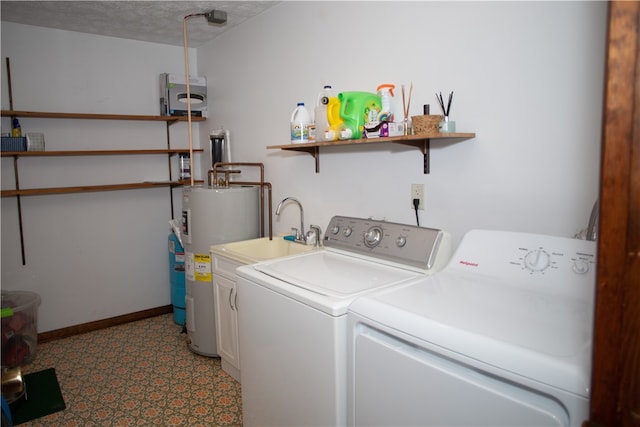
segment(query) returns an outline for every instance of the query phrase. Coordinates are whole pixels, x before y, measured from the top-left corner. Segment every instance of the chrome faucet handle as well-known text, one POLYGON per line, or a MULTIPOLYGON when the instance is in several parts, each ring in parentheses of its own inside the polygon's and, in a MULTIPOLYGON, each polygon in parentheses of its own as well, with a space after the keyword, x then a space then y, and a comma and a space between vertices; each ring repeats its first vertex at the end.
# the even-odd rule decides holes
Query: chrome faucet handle
POLYGON ((306 239, 304 237, 303 233, 296 228, 292 226, 291 231, 294 236, 295 236, 295 240, 299 242, 302 241, 306 241, 306 239))
POLYGON ((309 239, 315 239, 314 242, 314 246, 319 247, 321 246, 321 236, 322 232, 320 227, 316 225, 310 224, 310 229, 308 233, 307 234, 307 242, 309 242, 309 239))

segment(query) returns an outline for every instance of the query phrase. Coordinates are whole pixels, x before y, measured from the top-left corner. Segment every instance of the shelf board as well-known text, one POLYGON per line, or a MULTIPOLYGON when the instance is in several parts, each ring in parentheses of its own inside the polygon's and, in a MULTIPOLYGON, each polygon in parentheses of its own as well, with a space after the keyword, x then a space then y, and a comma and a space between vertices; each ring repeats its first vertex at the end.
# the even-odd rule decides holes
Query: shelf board
POLYGON ((392 137, 329 141, 306 143, 293 143, 282 145, 277 145, 267 146, 267 149, 277 149, 289 151, 296 151, 305 152, 313 156, 315 160, 315 167, 316 173, 319 173, 319 151, 320 147, 346 146, 355 145, 363 145, 379 143, 392 143, 412 146, 420 149, 424 157, 423 164, 424 173, 429 174, 429 149, 431 140, 447 140, 460 141, 475 138, 476 133, 435 133, 431 134, 424 134, 392 137))
MULTIPOLYGON (((41 188, 12 190, 2 190, 0 193, 1 197, 58 194, 79 193, 92 192, 111 191, 137 189, 161 187, 175 187, 190 184, 190 180, 183 180, 179 181, 162 181, 116 184, 66 187, 41 188)), ((201 183, 204 181, 196 181, 196 183, 201 183)))
MULTIPOLYGON (((120 120, 143 121, 178 122, 188 122, 188 116, 164 116, 142 115, 99 114, 89 113, 68 113, 46 112, 16 111, 18 110, 1 110, 1 116, 6 117, 43 118, 66 119, 82 119, 105 120, 120 120)), ((197 117, 191 116, 191 122, 198 122, 205 121, 206 117, 197 117)))
MULTIPOLYGON (((186 148, 184 149, 143 149, 121 150, 66 150, 44 151, 23 151, 1 152, 0 156, 5 157, 44 157, 67 156, 89 156, 120 155, 142 155, 165 154, 189 153, 190 149, 186 148)), ((203 152, 203 149, 193 149, 193 152, 203 152)))
POLYGON ((277 149, 299 151, 305 151, 317 147, 325 147, 362 144, 385 143, 390 143, 421 144, 424 140, 433 139, 469 139, 475 137, 475 133, 436 133, 432 134, 426 134, 403 136, 394 137, 374 138, 361 139, 341 140, 320 142, 304 143, 293 143, 282 145, 275 145, 266 147, 269 149, 277 149))

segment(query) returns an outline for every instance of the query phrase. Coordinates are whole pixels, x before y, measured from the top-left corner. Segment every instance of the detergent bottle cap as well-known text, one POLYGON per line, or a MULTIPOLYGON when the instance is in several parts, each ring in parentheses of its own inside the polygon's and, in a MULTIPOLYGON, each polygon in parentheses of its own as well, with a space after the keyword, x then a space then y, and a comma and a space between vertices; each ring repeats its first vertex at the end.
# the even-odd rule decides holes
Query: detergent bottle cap
POLYGON ((379 92, 383 92, 387 91, 392 95, 390 96, 394 96, 394 94, 393 90, 395 89, 395 85, 391 84, 382 84, 378 86, 376 90, 379 92))

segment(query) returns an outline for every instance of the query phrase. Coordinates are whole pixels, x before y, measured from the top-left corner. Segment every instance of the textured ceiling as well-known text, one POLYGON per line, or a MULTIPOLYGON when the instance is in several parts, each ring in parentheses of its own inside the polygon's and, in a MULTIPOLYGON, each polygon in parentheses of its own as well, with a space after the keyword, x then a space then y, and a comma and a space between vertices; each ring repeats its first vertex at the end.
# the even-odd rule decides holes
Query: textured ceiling
POLYGON ((9 1, 1 0, 0 4, 2 21, 6 21, 37 26, 129 39, 183 46, 183 18, 193 13, 209 12, 214 9, 227 12, 227 24, 208 24, 204 16, 188 19, 188 47, 196 47, 203 44, 244 21, 251 18, 276 5, 279 1, 50 1, 9 1))

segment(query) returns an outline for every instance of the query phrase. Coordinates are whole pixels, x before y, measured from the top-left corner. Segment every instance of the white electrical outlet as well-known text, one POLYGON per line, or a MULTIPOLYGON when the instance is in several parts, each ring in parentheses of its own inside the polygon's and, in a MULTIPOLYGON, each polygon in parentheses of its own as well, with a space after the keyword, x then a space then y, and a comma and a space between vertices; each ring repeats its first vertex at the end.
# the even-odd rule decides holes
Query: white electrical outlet
POLYGON ((419 199, 419 204, 418 209, 423 211, 425 207, 424 192, 424 184, 411 184, 411 197, 410 201, 411 209, 415 209, 413 202, 414 199, 419 199))

